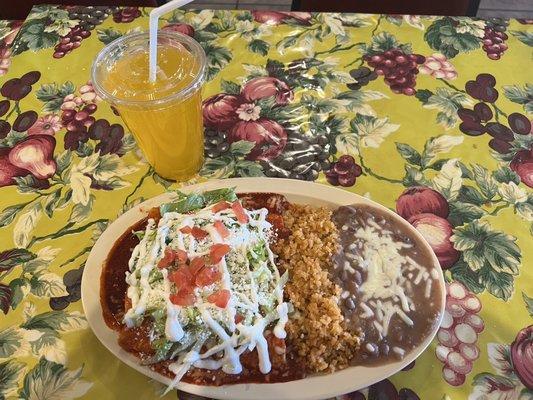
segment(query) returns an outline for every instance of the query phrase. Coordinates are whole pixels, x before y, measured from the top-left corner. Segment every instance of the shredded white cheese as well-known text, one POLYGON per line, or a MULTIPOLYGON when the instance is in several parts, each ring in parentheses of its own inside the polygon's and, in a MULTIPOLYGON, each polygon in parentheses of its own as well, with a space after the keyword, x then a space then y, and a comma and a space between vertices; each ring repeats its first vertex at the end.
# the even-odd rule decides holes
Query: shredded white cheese
POLYGON ((411 284, 410 280, 414 277, 413 285, 418 285, 422 282, 430 282, 425 284, 425 293, 428 298, 431 287, 430 273, 410 257, 400 254, 400 250, 411 247, 410 244, 399 241, 393 239, 392 232, 385 230, 374 221, 369 219, 367 226, 357 228, 354 235, 363 242, 361 256, 367 268, 367 280, 361 285, 362 301, 360 306, 363 311, 362 318, 376 317, 373 324, 382 337, 386 337, 389 331, 391 319, 396 315, 408 326, 413 326, 413 321, 407 314, 415 309, 412 299, 407 295, 411 284))

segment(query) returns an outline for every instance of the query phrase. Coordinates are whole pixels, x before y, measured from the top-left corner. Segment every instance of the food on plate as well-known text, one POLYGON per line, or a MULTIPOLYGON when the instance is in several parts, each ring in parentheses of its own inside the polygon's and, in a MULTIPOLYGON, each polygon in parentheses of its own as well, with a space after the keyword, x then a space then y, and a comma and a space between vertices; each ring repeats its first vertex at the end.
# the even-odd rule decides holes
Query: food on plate
POLYGON ((118 345, 139 358, 141 363, 172 379, 171 388, 180 381, 203 385, 281 382, 300 379, 311 373, 330 372, 361 363, 384 363, 401 359, 427 337, 438 320, 442 294, 432 256, 413 234, 391 217, 374 207, 358 205, 340 207, 336 210, 289 203, 283 195, 272 193, 235 193, 233 189, 220 189, 201 193, 177 193, 175 200, 148 211, 148 216, 119 237, 107 259, 101 277, 101 304, 107 325, 118 332, 118 345))
POLYGON ((357 329, 352 331, 347 330, 339 301, 342 289, 329 278, 333 265, 333 256, 337 252, 339 233, 335 225, 331 220, 331 211, 324 208, 313 208, 309 206, 291 205, 284 215, 284 221, 291 234, 286 238, 279 241, 275 248, 279 255, 280 265, 289 271, 290 279, 286 286, 286 291, 295 311, 288 324, 287 329, 291 343, 300 358, 305 361, 306 368, 311 372, 330 371, 347 367, 359 348, 359 333, 357 329))
POLYGON ((364 205, 340 206, 333 214, 333 219, 340 233, 340 248, 334 259, 333 281, 342 288, 340 302, 348 329, 359 329, 364 333, 361 339, 361 350, 355 356, 356 362, 375 363, 382 363, 392 359, 401 359, 424 340, 439 321, 439 311, 442 306, 442 293, 438 281, 440 273, 433 263, 430 251, 413 238, 406 228, 395 222, 392 218, 376 208, 364 205))

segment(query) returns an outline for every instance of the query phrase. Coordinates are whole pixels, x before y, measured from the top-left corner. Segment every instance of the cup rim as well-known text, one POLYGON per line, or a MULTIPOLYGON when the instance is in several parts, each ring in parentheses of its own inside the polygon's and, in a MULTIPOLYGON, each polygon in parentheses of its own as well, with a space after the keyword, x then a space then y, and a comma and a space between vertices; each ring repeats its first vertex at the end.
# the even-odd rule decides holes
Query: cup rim
POLYGON ((205 51, 197 41, 189 36, 178 32, 158 30, 158 38, 163 37, 177 39, 180 43, 188 45, 193 54, 199 58, 200 64, 198 73, 192 81, 184 88, 172 94, 159 99, 140 100, 126 99, 122 99, 115 96, 103 87, 102 83, 97 78, 97 73, 98 65, 109 52, 121 46, 130 41, 143 38, 149 39, 149 32, 143 31, 125 35, 113 41, 100 50, 93 62, 91 68, 91 80, 94 88, 97 95, 106 100, 113 105, 138 106, 160 106, 173 101, 179 98, 183 100, 191 96, 204 81, 206 73, 206 58, 205 51))

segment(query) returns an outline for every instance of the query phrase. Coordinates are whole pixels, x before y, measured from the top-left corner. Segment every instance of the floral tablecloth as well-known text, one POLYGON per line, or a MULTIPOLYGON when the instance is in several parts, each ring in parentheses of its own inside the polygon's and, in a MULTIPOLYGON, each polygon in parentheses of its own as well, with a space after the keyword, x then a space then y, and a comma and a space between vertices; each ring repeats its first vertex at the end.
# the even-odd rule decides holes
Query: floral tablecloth
MULTIPOLYGON (((395 209, 426 236, 440 260, 448 282, 447 313, 437 338, 413 366, 365 390, 346 395, 342 399, 533 399, 533 190, 532 83, 533 28, 528 20, 517 20, 348 14, 324 14, 204 10, 176 12, 162 20, 163 27, 195 37, 207 52, 209 78, 204 90, 205 164, 195 181, 210 178, 253 176, 289 177, 337 185, 395 209)), ((126 33, 147 28, 147 10, 132 8, 67 7, 36 6, 24 24, 0 20, 0 398, 45 399, 95 398, 99 399, 156 398, 162 387, 119 362, 98 341, 88 328, 80 302, 80 277, 91 246, 110 221, 136 203, 179 185, 158 177, 142 158, 130 133, 112 109, 97 97, 88 78, 91 62, 102 46, 126 33)))

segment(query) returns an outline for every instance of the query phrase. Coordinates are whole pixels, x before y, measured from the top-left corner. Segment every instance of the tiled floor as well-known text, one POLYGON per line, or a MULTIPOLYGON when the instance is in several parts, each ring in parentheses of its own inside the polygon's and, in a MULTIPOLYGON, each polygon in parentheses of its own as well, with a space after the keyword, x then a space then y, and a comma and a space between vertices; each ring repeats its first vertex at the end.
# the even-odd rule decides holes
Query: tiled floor
POLYGON ((533 18, 533 0, 481 0, 480 6, 478 12, 478 16, 485 17, 502 16, 510 18, 533 18))
MULTIPOLYGON (((478 15, 482 17, 498 17, 496 16, 515 18, 533 18, 533 0, 481 0, 478 15)), ((282 10, 290 10, 292 0, 203 0, 199 0, 189 4, 189 8, 237 9, 259 9, 282 10)))

